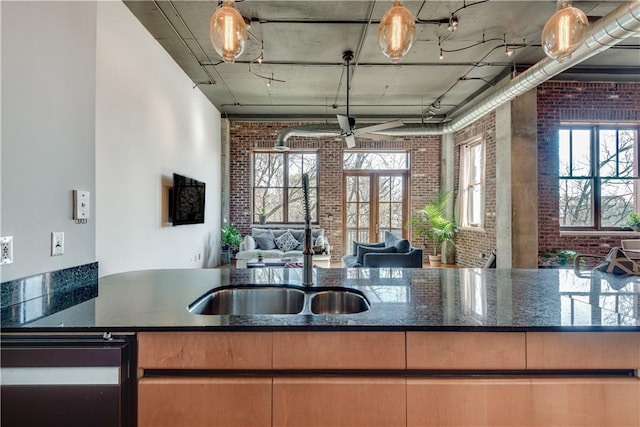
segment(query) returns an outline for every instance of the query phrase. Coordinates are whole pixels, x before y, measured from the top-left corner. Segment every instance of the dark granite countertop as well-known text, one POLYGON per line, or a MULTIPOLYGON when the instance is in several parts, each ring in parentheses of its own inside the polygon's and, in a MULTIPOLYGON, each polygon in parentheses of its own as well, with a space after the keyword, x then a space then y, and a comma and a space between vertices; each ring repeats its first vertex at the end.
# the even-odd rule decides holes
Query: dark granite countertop
POLYGON ((364 293, 372 305, 367 312, 344 315, 279 315, 225 316, 198 315, 187 312, 187 306, 210 289, 229 284, 300 284, 302 271, 298 269, 264 268, 260 269, 200 269, 136 271, 99 278, 97 295, 85 292, 87 300, 69 307, 64 298, 75 298, 71 293, 59 298, 61 311, 43 315, 40 301, 14 306, 9 316, 3 316, 2 332, 50 332, 172 330, 434 330, 511 331, 551 330, 582 331, 640 331, 640 277, 624 279, 599 273, 581 277, 566 269, 511 270, 491 269, 409 269, 391 268, 369 269, 317 269, 314 274, 315 286, 339 286, 356 288, 364 293))

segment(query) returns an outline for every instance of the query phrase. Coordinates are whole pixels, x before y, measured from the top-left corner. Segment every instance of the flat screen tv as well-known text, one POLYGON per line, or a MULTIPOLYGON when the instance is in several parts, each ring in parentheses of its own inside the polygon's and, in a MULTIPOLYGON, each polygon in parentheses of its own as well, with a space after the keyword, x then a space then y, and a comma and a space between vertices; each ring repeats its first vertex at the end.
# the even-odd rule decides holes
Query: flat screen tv
POLYGON ((169 218, 173 225, 197 224, 205 222, 205 193, 206 183, 174 173, 173 176, 173 187, 170 191, 169 218))

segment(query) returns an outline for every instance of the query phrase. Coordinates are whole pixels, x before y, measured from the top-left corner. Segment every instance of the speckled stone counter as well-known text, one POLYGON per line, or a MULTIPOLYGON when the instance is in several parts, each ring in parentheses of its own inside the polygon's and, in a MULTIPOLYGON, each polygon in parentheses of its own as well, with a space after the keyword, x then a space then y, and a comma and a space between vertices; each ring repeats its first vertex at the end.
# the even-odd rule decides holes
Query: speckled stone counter
POLYGON ((402 269, 392 268, 370 269, 317 269, 314 273, 314 286, 339 286, 356 288, 366 295, 372 307, 364 313, 333 315, 272 315, 234 316, 200 315, 189 313, 186 306, 211 289, 228 284, 300 284, 302 271, 298 269, 265 268, 261 269, 204 269, 136 271, 99 278, 98 295, 71 307, 60 301, 61 311, 41 317, 33 303, 23 310, 18 306, 12 315, 2 319, 3 332, 90 331, 195 330, 425 330, 521 331, 540 330, 610 331, 615 330, 640 331, 640 278, 622 279, 603 274, 578 275, 568 269, 512 270, 488 269, 402 269))

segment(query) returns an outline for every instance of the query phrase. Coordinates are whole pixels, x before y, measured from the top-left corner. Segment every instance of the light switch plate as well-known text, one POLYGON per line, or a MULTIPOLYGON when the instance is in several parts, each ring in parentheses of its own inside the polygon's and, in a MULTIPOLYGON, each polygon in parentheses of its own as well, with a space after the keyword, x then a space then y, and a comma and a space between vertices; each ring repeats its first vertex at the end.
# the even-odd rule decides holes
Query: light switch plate
POLYGON ((0 265, 4 265, 13 263, 13 236, 8 236, 4 237, 0 237, 0 265))
POLYGON ((58 256, 64 254, 64 232, 51 232, 51 256, 58 256))

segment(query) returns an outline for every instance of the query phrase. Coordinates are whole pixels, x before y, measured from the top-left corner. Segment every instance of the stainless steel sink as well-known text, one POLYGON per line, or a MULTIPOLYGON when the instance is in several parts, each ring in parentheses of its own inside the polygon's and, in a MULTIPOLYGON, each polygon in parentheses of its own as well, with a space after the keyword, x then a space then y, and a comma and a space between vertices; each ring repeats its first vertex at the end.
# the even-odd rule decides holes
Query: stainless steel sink
POLYGON ((202 296, 188 307, 189 311, 196 314, 215 315, 286 314, 297 314, 303 310, 305 299, 305 293, 298 288, 254 286, 255 287, 228 287, 215 290, 202 296))
POLYGON ((370 306, 364 294, 354 289, 333 287, 329 288, 316 287, 310 288, 287 285, 237 285, 217 288, 210 291, 200 297, 188 306, 188 311, 195 314, 206 315, 256 315, 319 314, 326 315, 359 313, 368 310, 370 306))
POLYGON ((342 314, 359 313, 369 309, 369 304, 365 296, 348 289, 342 290, 330 290, 318 292, 312 295, 310 307, 313 314, 342 314))

